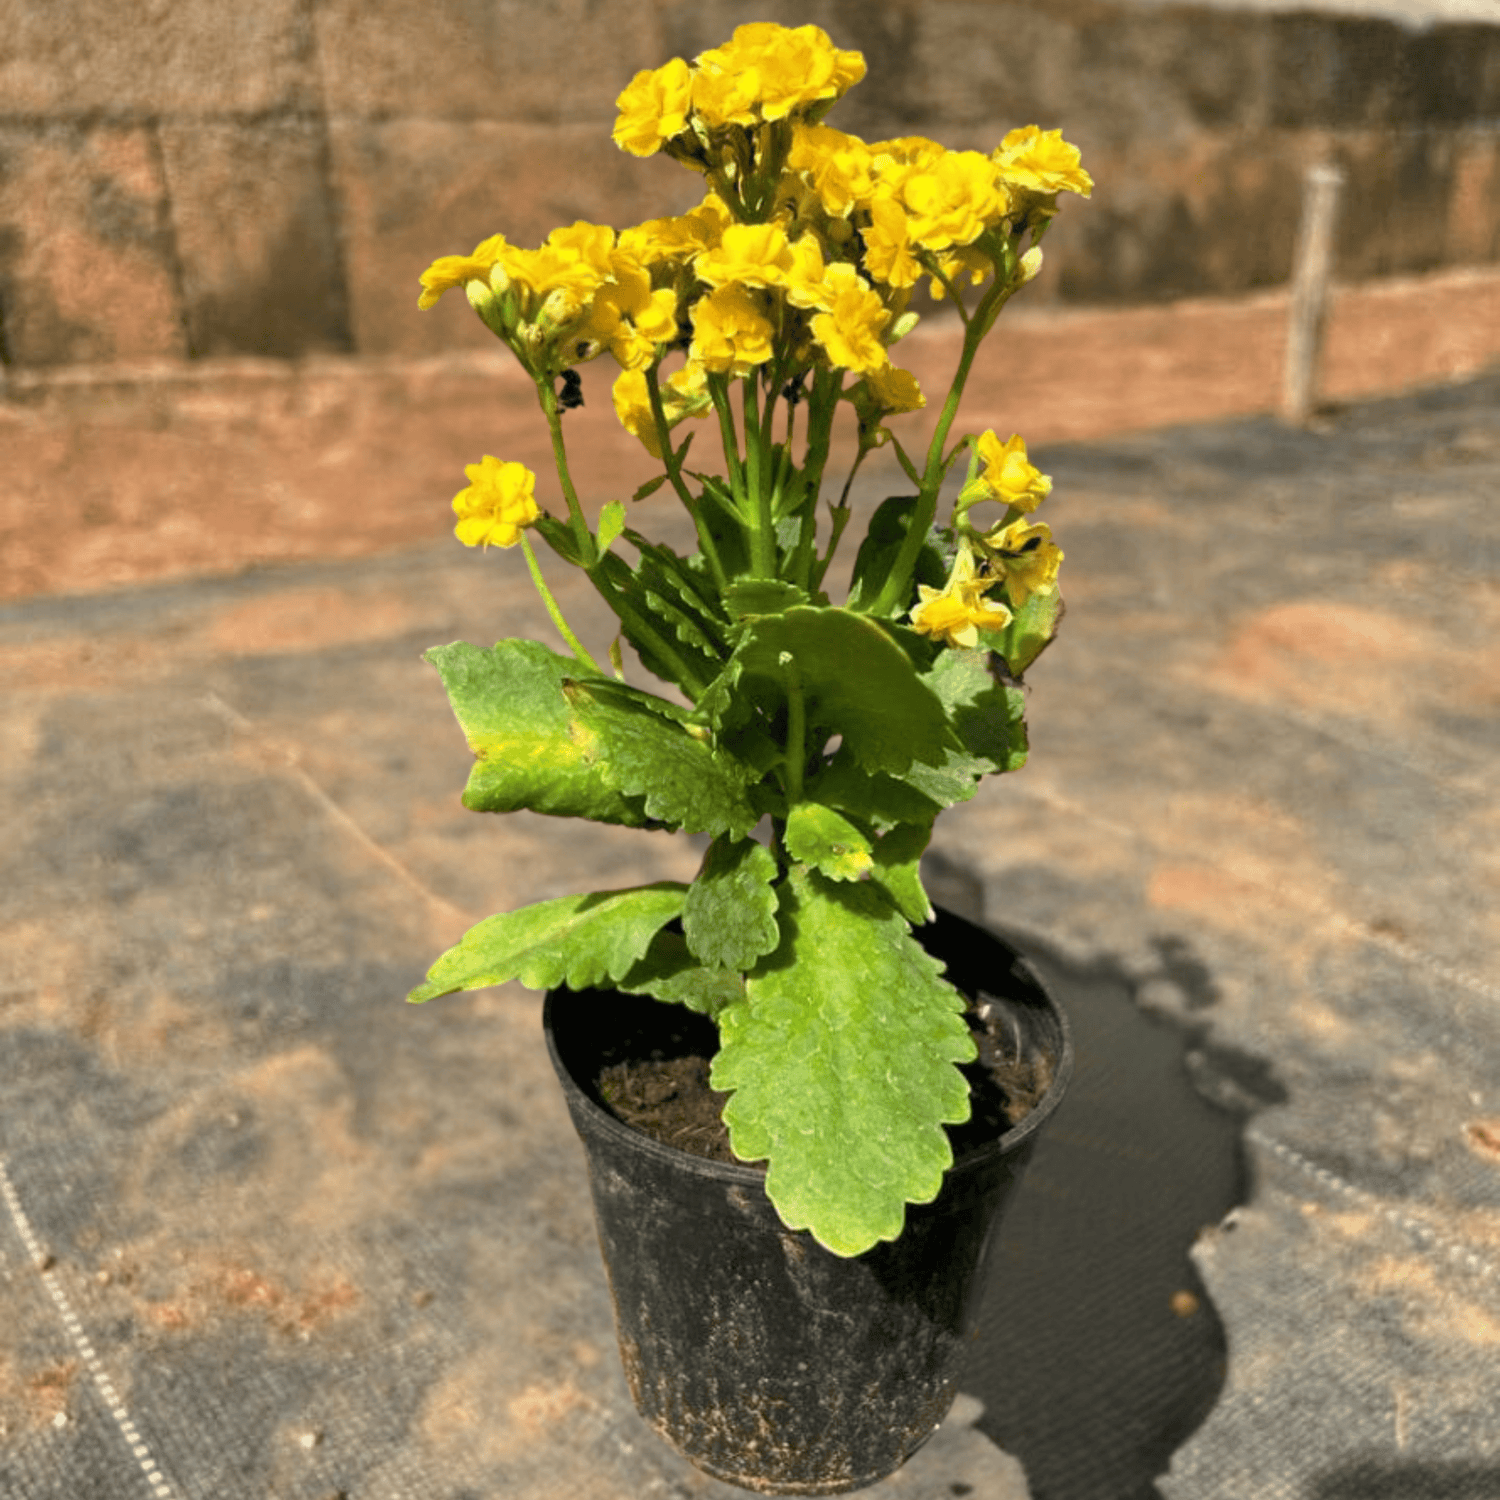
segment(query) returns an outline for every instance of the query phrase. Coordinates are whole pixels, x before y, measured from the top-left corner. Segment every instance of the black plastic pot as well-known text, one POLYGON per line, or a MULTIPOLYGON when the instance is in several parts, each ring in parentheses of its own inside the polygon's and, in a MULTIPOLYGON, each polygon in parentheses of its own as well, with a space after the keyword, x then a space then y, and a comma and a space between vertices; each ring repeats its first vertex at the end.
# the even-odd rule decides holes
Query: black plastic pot
POLYGON ((609 991, 551 991, 543 1010, 549 1050, 587 1155, 599 1237, 613 1296, 623 1365, 637 1408, 655 1431, 697 1466, 724 1481, 765 1493, 832 1494, 871 1484, 898 1469, 936 1430, 955 1397, 995 1228, 1041 1127, 1057 1107, 1072 1071, 1067 1020, 1028 964, 1005 942, 958 917, 944 913, 916 934, 962 991, 1000 1004, 1029 1055, 1051 1054, 1054 1078, 1037 1107, 1018 1126, 960 1152, 933 1204, 909 1207, 903 1235, 856 1258, 835 1257, 804 1232, 787 1231, 764 1193, 762 1173, 752 1166, 714 1162, 657 1142, 606 1112, 596 1085, 601 1070, 620 1060, 715 1052, 717 1032, 707 1020, 679 1007, 609 991))

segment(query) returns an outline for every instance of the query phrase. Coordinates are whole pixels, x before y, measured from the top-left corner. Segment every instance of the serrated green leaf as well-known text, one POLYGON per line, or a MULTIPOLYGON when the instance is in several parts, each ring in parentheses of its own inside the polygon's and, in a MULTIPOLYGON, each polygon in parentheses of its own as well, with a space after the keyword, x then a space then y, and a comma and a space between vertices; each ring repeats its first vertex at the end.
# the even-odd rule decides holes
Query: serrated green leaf
POLYGON ((525 808, 541 813, 636 826, 651 821, 641 799, 610 785, 588 751, 573 735, 574 719, 563 692, 563 683, 578 676, 579 665, 530 640, 510 640, 486 650, 461 642, 430 649, 424 657, 439 670, 456 717, 476 758, 462 800, 471 810, 501 812, 525 808))
POLYGON ((713 1018, 725 1007, 743 999, 745 991, 743 975, 731 969, 705 966, 693 957, 682 934, 665 929, 657 934, 643 959, 632 967, 616 987, 629 993, 647 993, 662 1001, 679 1004, 713 1018))
POLYGON ((602 509, 597 524, 596 545, 601 554, 607 552, 615 539, 621 534, 625 526, 625 508, 622 502, 617 500, 608 502, 602 509))
POLYGON ((960 993, 940 977, 941 965, 923 950, 884 893, 871 883, 841 884, 793 872, 781 903, 782 944, 747 979, 745 998, 720 1012, 721 1047, 712 1069, 711 1086, 734 1092, 725 1112, 733 1149, 744 1160, 768 1159, 767 1192, 786 1225, 807 1230, 836 1255, 853 1256, 901 1233, 907 1203, 931 1202, 953 1157, 943 1126, 969 1116, 968 1086, 955 1065, 974 1057, 960 993))
POLYGON ((1002 772, 1018 769, 1026 760, 1026 735, 1024 725, 1025 694, 1017 684, 999 679, 992 670, 989 652, 949 649, 940 653, 923 679, 942 701, 960 741, 969 755, 984 763, 984 772, 1002 772))
POLYGON ((744 579, 731 584, 724 590, 724 605, 731 617, 736 620, 751 616, 778 614, 793 606, 806 603, 808 599, 806 591, 794 584, 780 580, 744 579))
POLYGON ((794 667, 803 695, 808 730, 841 735, 844 745, 864 769, 903 773, 916 761, 941 765, 952 738, 941 703, 921 680, 907 653, 879 621, 841 608, 806 605, 746 621, 733 656, 698 702, 717 727, 733 728, 750 721, 757 706, 768 715, 785 701, 788 665, 794 667))
POLYGON ((676 882, 662 882, 621 891, 570 895, 492 916, 477 924, 430 968, 426 982, 411 991, 407 998, 415 1004, 450 993, 518 980, 529 988, 544 990, 561 984, 578 990, 620 980, 643 958, 660 928, 680 914, 688 887, 676 882))
POLYGON ((719 837, 710 845, 698 875, 690 887, 682 916, 687 945, 699 963, 739 971, 750 969, 760 957, 774 950, 780 938, 776 918, 777 896, 773 886, 779 870, 775 859, 766 848, 752 839, 719 837))
POLYGON ((842 810, 869 823, 880 832, 902 823, 930 822, 946 804, 929 796, 909 783, 883 773, 869 773, 860 769, 852 756, 841 748, 822 771, 807 783, 806 792, 808 798, 842 810))
POLYGON ((789 809, 783 840, 787 851, 795 859, 813 868, 833 880, 845 881, 858 879, 872 867, 871 843, 854 824, 830 807, 804 800, 789 809))
POLYGON ((680 711, 656 711, 654 696, 595 679, 566 683, 564 694, 573 717, 571 732, 589 764, 598 771, 607 787, 627 798, 637 800, 651 819, 688 832, 747 834, 760 819, 749 790, 755 775, 724 746, 715 748, 680 721, 680 711))
POLYGON ((901 824, 890 830, 879 840, 874 849, 871 879, 881 885, 907 920, 920 926, 933 919, 933 907, 921 881, 920 863, 931 837, 931 822, 924 825, 913 823, 901 824))

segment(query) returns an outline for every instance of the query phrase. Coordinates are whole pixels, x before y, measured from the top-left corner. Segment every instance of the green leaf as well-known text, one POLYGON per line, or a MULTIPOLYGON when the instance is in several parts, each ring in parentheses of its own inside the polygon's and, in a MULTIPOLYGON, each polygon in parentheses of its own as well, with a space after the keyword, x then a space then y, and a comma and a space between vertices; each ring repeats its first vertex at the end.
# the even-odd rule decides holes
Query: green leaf
POLYGON ((712 749, 705 730, 691 730, 679 705, 608 679, 580 674, 576 663, 532 641, 505 641, 488 652, 460 643, 426 653, 442 674, 457 715, 477 759, 462 800, 473 810, 502 812, 524 807, 543 813, 640 826, 655 822, 697 833, 748 832, 760 818, 749 787, 758 777, 726 748, 712 749))
POLYGON ((711 1086, 735 1092, 724 1113, 734 1151, 744 1160, 768 1159, 767 1192, 786 1225, 806 1230, 835 1254, 851 1257, 901 1233, 907 1202, 924 1203, 936 1196, 953 1154, 942 1124, 961 1122, 969 1116, 968 1086, 955 1065, 974 1057, 960 993, 940 977, 941 965, 923 950, 882 891, 871 883, 841 884, 793 871, 781 908, 782 944, 747 980, 745 998, 720 1012, 721 1049, 712 1067, 711 1086))
POLYGON ((513 912, 494 915, 477 924, 430 968, 426 983, 412 990, 407 998, 416 1004, 449 993, 516 981, 541 991, 559 985, 580 989, 620 980, 643 958, 660 928, 680 914, 688 887, 676 882, 662 882, 621 891, 579 894, 536 903, 513 912))
POLYGON ((794 584, 780 580, 746 579, 731 584, 724 590, 724 604, 731 617, 736 620, 752 616, 779 614, 792 606, 806 603, 808 599, 806 591, 794 584))
POLYGON ((803 692, 808 730, 841 735, 844 745, 865 769, 904 772, 916 761, 941 764, 952 737, 941 702, 921 680, 906 651, 877 620, 841 608, 806 605, 790 608, 783 614, 752 618, 742 624, 740 642, 720 677, 707 688, 698 705, 718 727, 733 728, 750 721, 757 707, 769 717, 785 703, 788 664, 794 665, 803 692))
POLYGON ((633 501, 640 501, 654 493, 666 483, 669 476, 664 473, 641 484, 631 497, 633 501))
POLYGON ((575 719, 563 691, 563 682, 575 679, 579 665, 530 640, 510 640, 486 650, 461 642, 430 649, 424 657, 439 670, 456 717, 476 758, 462 799, 471 810, 501 812, 525 808, 541 813, 643 827, 650 820, 641 800, 609 784, 587 745, 574 738, 575 719))
POLYGON ((1054 588, 1049 594, 1033 593, 1022 608, 1014 612, 1011 624, 1003 631, 982 633, 981 644, 986 649, 996 651, 1005 659, 1008 670, 1018 680, 1055 637, 1065 610, 1060 592, 1054 588))
POLYGON ((875 846, 871 878, 883 888, 906 919, 918 926, 933 919, 933 908, 920 878, 920 860, 931 838, 931 822, 924 824, 900 824, 885 834, 875 846))
POLYGON ((841 881, 856 880, 872 867, 871 846, 865 834, 832 808, 804 800, 791 808, 786 821, 784 839, 786 850, 795 859, 814 868, 831 879, 841 881))
POLYGON ((951 649, 941 652, 923 679, 943 703, 958 736, 968 754, 983 764, 979 774, 1017 770, 1026 760, 1027 744, 1024 722, 1025 692, 1015 683, 1002 680, 991 668, 992 658, 989 652, 951 649))
POLYGON ((808 798, 845 811, 869 823, 879 832, 901 823, 931 821, 946 803, 929 796, 906 781, 881 773, 870 774, 860 769, 852 756, 841 747, 822 771, 806 784, 808 798))
POLYGON ((608 551, 614 540, 618 538, 625 526, 625 508, 623 503, 617 500, 608 502, 601 511, 599 518, 596 537, 597 549, 601 555, 608 551))
POLYGON ((743 975, 731 969, 705 966, 693 957, 682 934, 664 929, 653 940, 644 958, 632 967, 617 984, 618 989, 632 993, 647 993, 662 1001, 680 1004, 714 1018, 728 1005, 743 1000, 745 991, 743 975))
MULTIPOLYGON (((896 496, 885 499, 874 513, 855 560, 847 604, 851 609, 867 610, 879 595, 902 547, 918 501, 919 496, 896 496)), ((939 533, 934 529, 918 552, 908 599, 896 612, 903 615, 916 595, 916 585, 921 582, 940 589, 947 578, 947 565, 942 552, 939 533)))
POLYGON ((689 889, 683 913, 683 925, 688 948, 700 963, 738 971, 747 970, 776 947, 780 937, 776 919, 777 897, 773 884, 779 871, 775 858, 760 844, 749 838, 732 839, 721 836, 710 845, 699 873, 689 889))
POLYGON ((563 690, 573 717, 572 733, 611 790, 640 803, 648 817, 683 831, 745 835, 758 823, 760 814, 751 799, 750 785, 755 776, 727 747, 715 747, 679 721, 680 710, 669 704, 658 712, 654 696, 598 679, 568 683, 563 690))

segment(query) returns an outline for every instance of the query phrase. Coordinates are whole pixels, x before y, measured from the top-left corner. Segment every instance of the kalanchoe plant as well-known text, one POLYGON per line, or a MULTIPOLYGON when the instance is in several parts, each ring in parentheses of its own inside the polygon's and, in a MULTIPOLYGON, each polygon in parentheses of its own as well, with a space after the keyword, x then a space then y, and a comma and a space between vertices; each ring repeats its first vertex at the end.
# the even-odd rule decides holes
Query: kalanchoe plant
POLYGON ((710 836, 696 879, 547 900, 483 920, 435 964, 413 1001, 517 979, 533 988, 609 986, 688 1006, 717 1022, 721 1045, 711 1072, 737 1156, 767 1163, 767 1191, 784 1221, 846 1257, 901 1233, 906 1203, 931 1201, 952 1158, 943 1125, 968 1118, 968 1087, 957 1066, 975 1055, 960 996, 911 931, 932 916, 918 868, 939 810, 973 797, 982 776, 1017 769, 1027 755, 1021 677, 1057 629, 1059 548, 1032 514, 1051 488, 1017 437, 952 438, 953 421, 977 351, 1008 299, 1035 274, 1060 191, 1091 192, 1077 152, 1054 131, 1015 129, 988 155, 910 137, 871 144, 821 122, 866 66, 816 28, 752 24, 701 57, 639 74, 620 97, 615 142, 638 157, 661 151, 705 177, 708 194, 694 211, 621 230, 580 222, 525 250, 497 235, 423 273, 422 308, 457 287, 532 378, 550 432, 566 519, 541 509, 530 470, 486 456, 453 504, 466 545, 519 546, 568 655, 526 639, 430 650, 476 761, 462 800, 475 811, 521 810, 710 836), (698 548, 684 557, 633 529, 622 500, 610 500, 591 529, 570 476, 561 414, 578 401, 577 364, 608 352, 619 363, 615 411, 664 469, 635 499, 667 484, 693 520, 698 548), (891 361, 892 346, 917 322, 908 299, 924 278, 962 322, 962 352, 924 458, 911 455, 885 422, 926 404, 915 377, 891 361), (569 627, 542 578, 529 531, 594 583, 645 669, 679 689, 682 702, 625 682, 617 641, 602 667, 569 627), (913 491, 880 504, 857 551, 845 599, 833 603, 826 582, 849 519, 852 470, 888 443, 913 491), (692 417, 717 425, 724 473, 692 471, 679 426, 692 417), (857 440, 851 472, 835 492, 826 475, 835 421, 847 407, 857 440), (936 525, 940 491, 957 463, 966 474, 945 524, 936 525))

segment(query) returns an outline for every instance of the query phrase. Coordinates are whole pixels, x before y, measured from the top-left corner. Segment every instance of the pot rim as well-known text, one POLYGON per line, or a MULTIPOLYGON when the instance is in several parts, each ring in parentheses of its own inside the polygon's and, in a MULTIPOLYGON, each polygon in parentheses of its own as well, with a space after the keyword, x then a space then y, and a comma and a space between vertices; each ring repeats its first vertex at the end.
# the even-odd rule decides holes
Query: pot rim
MULTIPOLYGON (((1011 956, 1011 972, 1033 987, 1044 1005, 1039 1007, 1055 1024, 1059 1046, 1052 1080, 1041 1098, 1023 1119, 992 1140, 955 1155, 942 1180, 970 1175, 999 1155, 1007 1155, 1021 1148, 1055 1113, 1075 1071, 1072 1029, 1065 1011, 1029 959, 1005 938, 986 927, 945 911, 944 919, 959 922, 1000 946, 1011 956)), ((559 998, 576 993, 563 985, 546 991, 541 1019, 549 1056, 571 1111, 582 1110, 590 1119, 592 1127, 650 1157, 728 1184, 765 1188, 765 1166, 714 1160, 662 1142, 621 1120, 595 1100, 575 1078, 560 1055, 553 1022, 559 998)), ((1017 1004, 1008 996, 995 996, 998 1002, 1013 1007, 1017 1004)), ((607 992, 608 985, 589 988, 607 992)))

